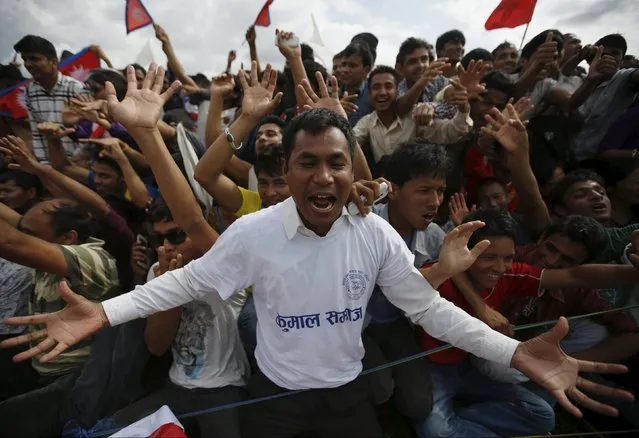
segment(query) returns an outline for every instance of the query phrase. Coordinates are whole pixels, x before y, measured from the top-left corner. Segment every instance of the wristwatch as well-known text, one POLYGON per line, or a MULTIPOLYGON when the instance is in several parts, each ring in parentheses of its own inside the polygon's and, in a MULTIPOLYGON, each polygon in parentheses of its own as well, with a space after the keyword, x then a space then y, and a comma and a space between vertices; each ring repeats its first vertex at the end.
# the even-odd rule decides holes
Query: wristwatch
POLYGON ((227 141, 232 148, 237 151, 241 149, 243 145, 242 141, 239 145, 236 145, 234 136, 232 134, 228 128, 228 127, 224 129, 224 133, 227 141))

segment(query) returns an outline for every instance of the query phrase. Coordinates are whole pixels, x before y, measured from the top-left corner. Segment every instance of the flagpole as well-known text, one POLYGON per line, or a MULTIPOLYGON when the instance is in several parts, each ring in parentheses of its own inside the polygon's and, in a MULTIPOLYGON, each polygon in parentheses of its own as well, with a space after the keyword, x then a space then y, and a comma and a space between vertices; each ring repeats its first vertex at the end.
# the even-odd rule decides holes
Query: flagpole
POLYGON ((530 22, 526 24, 526 27, 520 44, 519 51, 520 53, 523 47, 526 36, 529 26, 530 22))

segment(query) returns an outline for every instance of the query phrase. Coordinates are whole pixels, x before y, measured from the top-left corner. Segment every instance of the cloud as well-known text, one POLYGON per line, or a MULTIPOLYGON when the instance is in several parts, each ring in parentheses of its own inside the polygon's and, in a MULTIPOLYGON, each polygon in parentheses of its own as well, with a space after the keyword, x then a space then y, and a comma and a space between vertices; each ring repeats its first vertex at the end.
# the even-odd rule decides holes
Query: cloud
MULTIPOLYGON (((276 0, 271 7, 272 26, 268 28, 257 28, 257 42, 260 59, 281 69, 283 60, 274 44, 275 27, 296 32, 304 42, 313 34, 310 13, 314 15, 326 47, 317 49, 322 58, 329 63, 332 54, 342 49, 356 33, 367 31, 379 37, 378 64, 393 64, 399 46, 408 36, 417 36, 433 43, 441 33, 454 28, 462 29, 467 39, 467 50, 479 47, 491 49, 506 39, 518 45, 525 28, 484 31, 483 23, 499 1, 455 0, 407 0, 390 2, 379 0, 315 0, 307 3, 296 0, 276 0)), ((66 49, 74 52, 92 43, 100 44, 117 67, 122 67, 133 61, 149 39, 154 39, 152 28, 146 27, 127 36, 124 27, 124 2, 109 0, 29 0, 0 2, 0 26, 3 30, 3 37, 0 41, 0 59, 9 59, 13 56, 12 45, 27 33, 40 35, 52 41, 59 51, 66 49)), ((155 20, 167 29, 180 59, 189 73, 203 72, 210 75, 223 70, 226 64, 226 55, 231 48, 238 51, 237 67, 249 61, 248 46, 242 46, 245 31, 255 18, 264 0, 143 0, 155 20)), ((547 0, 539 2, 528 32, 528 38, 548 28, 556 27, 565 32, 577 33, 584 42, 593 42, 605 34, 619 31, 628 39, 629 53, 639 53, 639 30, 635 25, 639 4, 636 0, 547 0)))

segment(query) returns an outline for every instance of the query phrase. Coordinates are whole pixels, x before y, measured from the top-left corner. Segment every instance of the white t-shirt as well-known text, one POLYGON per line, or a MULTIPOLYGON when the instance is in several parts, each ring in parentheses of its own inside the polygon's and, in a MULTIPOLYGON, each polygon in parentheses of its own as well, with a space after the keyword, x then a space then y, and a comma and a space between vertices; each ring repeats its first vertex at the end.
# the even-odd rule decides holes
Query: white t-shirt
MULTIPOLYGON (((230 385, 243 387, 249 374, 249 366, 237 327, 237 319, 243 303, 246 299, 246 293, 242 291, 226 302, 215 294, 210 294, 197 301, 191 301, 183 306, 179 326, 171 347, 173 360, 168 376, 174 384, 187 388, 217 388, 230 385)), ((147 281, 155 279, 154 268, 158 266, 157 261, 148 272, 147 281)))
POLYGON ((235 291, 252 285, 258 319, 256 358, 261 371, 278 386, 289 389, 330 388, 341 386, 355 379, 362 369, 361 360, 364 354, 361 333, 365 310, 374 287, 377 283, 391 303, 405 312, 412 321, 433 336, 481 357, 509 365, 519 342, 494 331, 440 296, 413 265, 413 255, 403 240, 387 221, 373 214, 363 217, 349 215, 345 209, 326 236, 320 237, 303 226, 293 198, 279 204, 241 218, 228 228, 208 253, 181 269, 169 272, 159 278, 128 293, 103 303, 106 315, 112 325, 121 323, 218 293, 224 298, 230 297, 235 291))

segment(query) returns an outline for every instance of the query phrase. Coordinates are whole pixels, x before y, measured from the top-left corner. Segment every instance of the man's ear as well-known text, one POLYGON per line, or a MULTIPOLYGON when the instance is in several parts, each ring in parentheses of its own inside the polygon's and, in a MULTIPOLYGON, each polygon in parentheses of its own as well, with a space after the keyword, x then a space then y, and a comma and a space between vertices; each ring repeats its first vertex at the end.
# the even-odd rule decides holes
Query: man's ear
POLYGON ((396 184, 391 182, 391 186, 392 190, 390 190, 387 196, 388 196, 389 200, 395 201, 399 199, 400 195, 400 187, 396 184))
POLYGON ((76 245, 79 243, 78 240, 78 235, 77 231, 73 230, 70 230, 62 235, 60 240, 62 244, 67 245, 76 245))

